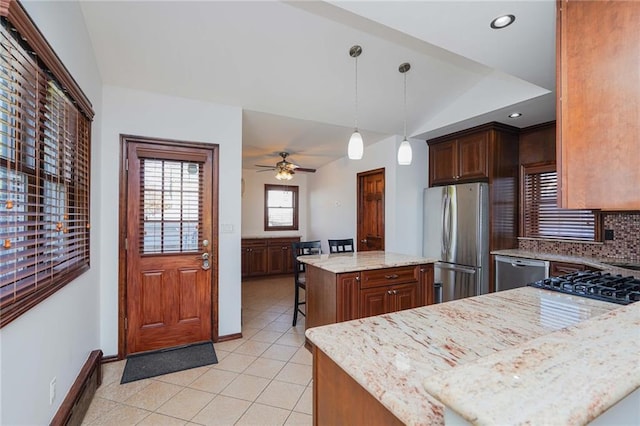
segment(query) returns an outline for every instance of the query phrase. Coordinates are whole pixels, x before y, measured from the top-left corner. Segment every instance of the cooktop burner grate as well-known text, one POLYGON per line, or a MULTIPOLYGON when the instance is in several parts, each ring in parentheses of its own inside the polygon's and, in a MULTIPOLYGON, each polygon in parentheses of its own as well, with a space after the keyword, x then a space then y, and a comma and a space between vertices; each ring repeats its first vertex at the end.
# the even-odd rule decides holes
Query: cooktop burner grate
POLYGON ((612 275, 608 273, 579 271, 562 276, 549 278, 541 280, 528 284, 530 286, 536 287, 573 295, 626 305, 640 300, 640 279, 629 276, 625 277, 621 275, 612 275))

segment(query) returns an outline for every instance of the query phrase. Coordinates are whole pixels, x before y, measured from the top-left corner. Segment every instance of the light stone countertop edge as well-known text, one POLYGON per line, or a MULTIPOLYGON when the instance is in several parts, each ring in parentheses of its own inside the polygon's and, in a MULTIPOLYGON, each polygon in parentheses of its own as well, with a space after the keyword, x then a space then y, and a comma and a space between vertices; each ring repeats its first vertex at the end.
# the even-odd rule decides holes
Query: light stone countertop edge
POLYGON ((383 251, 368 251, 366 252, 340 253, 331 254, 311 255, 299 256, 297 259, 301 262, 334 273, 341 273, 370 270, 434 263, 439 259, 421 257, 417 256, 383 251))
POLYGON ((640 387, 640 368, 634 368, 640 356, 640 304, 630 304, 572 326, 531 340, 519 346, 495 353, 441 374, 430 377, 424 382, 424 389, 439 401, 473 424, 587 424, 640 387))

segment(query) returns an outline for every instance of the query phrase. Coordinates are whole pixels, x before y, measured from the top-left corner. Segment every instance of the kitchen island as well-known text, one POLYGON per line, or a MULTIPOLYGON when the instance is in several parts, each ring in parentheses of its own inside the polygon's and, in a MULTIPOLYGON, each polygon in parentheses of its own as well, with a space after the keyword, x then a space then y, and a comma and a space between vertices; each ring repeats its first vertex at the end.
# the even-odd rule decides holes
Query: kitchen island
POLYGON ((306 328, 329 324, 422 306, 433 303, 433 263, 437 260, 381 251, 362 252, 299 256, 298 261, 305 263, 306 295, 306 328))
POLYGON ((305 333, 313 345, 314 361, 314 424, 444 424, 445 405, 469 423, 512 424, 529 422, 533 424, 585 424, 640 387, 640 369, 636 368, 639 354, 640 303, 624 306, 526 287, 446 303, 310 329, 305 333), (545 392, 550 386, 559 393, 545 392))

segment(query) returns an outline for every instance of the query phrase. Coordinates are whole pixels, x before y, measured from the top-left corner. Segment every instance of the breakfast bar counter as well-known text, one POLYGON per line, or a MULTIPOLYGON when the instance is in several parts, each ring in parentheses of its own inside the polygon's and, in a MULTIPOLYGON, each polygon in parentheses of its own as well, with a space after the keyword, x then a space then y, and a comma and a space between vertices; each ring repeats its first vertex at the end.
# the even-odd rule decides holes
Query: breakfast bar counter
POLYGON ((640 387, 640 370, 637 366, 640 349, 640 303, 626 306, 551 292, 530 287, 525 287, 450 302, 308 329, 305 334, 312 345, 314 357, 314 424, 444 424, 446 406, 466 422, 485 424, 549 423, 564 424, 585 424, 640 387), (575 396, 565 397, 565 391, 575 396))

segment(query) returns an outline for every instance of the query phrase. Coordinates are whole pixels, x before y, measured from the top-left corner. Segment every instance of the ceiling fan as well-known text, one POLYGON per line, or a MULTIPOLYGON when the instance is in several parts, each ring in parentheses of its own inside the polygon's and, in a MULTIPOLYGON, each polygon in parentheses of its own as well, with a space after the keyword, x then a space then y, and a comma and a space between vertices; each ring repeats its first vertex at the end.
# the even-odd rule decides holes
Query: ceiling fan
POLYGON ((278 162, 273 166, 261 165, 256 165, 256 167, 266 168, 263 170, 258 170, 258 172, 273 170, 277 171, 276 175, 276 179, 281 180, 290 180, 296 172, 305 172, 314 173, 317 169, 305 168, 301 167, 291 162, 286 159, 290 154, 286 152, 280 152, 279 154, 282 158, 282 160, 278 162))

